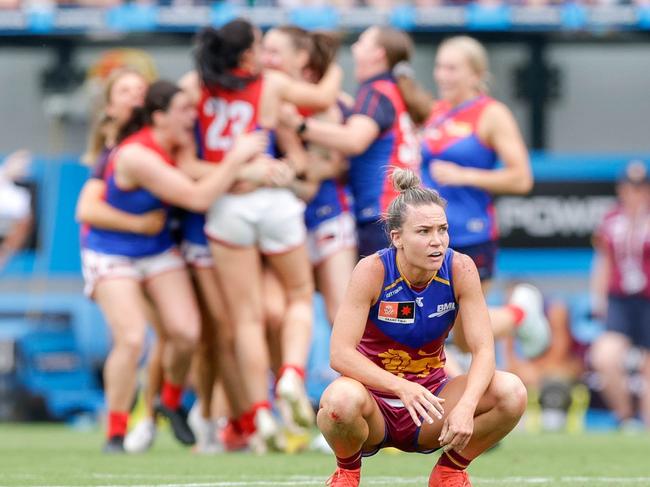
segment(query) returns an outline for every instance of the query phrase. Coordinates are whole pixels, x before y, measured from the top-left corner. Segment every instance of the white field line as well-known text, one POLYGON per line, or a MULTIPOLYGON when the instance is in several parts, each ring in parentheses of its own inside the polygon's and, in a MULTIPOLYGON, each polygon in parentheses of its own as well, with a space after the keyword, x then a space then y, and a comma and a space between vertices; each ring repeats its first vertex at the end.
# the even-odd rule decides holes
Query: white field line
MULTIPOLYGON (((511 483, 534 485, 554 485, 560 483, 588 482, 592 484, 611 485, 617 485, 621 484, 650 486, 650 477, 599 477, 566 476, 562 477, 504 477, 498 478, 472 477, 472 481, 477 485, 511 483)), ((101 485, 95 487, 268 487, 284 487, 324 485, 325 477, 291 477, 286 480, 253 480, 255 479, 230 481, 196 482, 134 484, 113 484, 101 485)), ((363 479, 363 485, 394 485, 418 483, 424 484, 428 478, 422 477, 372 477, 363 479)), ((137 477, 133 475, 96 474, 97 477, 125 478, 126 479, 137 477)), ((32 485, 31 487, 71 487, 66 485, 43 485, 32 485)), ((0 487, 9 487, 1 485, 0 487)))

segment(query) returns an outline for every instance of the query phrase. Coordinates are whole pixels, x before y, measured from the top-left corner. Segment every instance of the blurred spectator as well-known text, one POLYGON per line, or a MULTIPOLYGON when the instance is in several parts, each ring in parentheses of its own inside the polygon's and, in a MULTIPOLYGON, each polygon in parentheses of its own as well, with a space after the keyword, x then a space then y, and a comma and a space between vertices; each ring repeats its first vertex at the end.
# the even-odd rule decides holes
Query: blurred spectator
POLYGON ((542 355, 532 358, 526 358, 519 348, 515 336, 508 336, 504 338, 503 360, 505 369, 519 376, 524 383, 529 393, 529 409, 527 415, 527 428, 532 431, 558 431, 568 427, 567 423, 569 414, 573 412, 573 424, 582 423, 588 403, 588 389, 579 382, 584 370, 583 363, 584 347, 575 340, 571 332, 570 314, 567 305, 561 299, 545 300, 544 310, 551 332, 550 345, 542 355))
POLYGON ((509 336, 504 339, 505 348, 504 353, 504 365, 505 369, 518 375, 528 388, 540 389, 547 380, 560 380, 568 382, 572 382, 578 379, 582 372, 582 361, 577 349, 578 346, 571 334, 569 311, 565 303, 559 300, 547 301, 544 311, 551 329, 551 341, 547 350, 539 356, 528 360, 518 350, 515 336, 509 336))
POLYGON ((650 326, 650 181, 645 163, 633 160, 627 167, 617 185, 618 204, 605 218, 594 236, 595 258, 592 280, 592 286, 594 313, 605 318, 606 331, 594 344, 591 355, 592 365, 601 377, 604 398, 623 427, 634 424, 636 415, 625 368, 625 359, 632 346, 640 349, 645 353, 640 368, 645 384, 640 400, 640 414, 646 428, 650 429, 650 326))
POLYGON ((31 208, 31 197, 28 190, 15 183, 25 176, 31 162, 31 155, 26 151, 22 150, 13 153, 6 157, 0 169, 0 234, 4 237, 0 245, 0 270, 4 267, 11 257, 23 247, 31 233, 33 220, 31 208))

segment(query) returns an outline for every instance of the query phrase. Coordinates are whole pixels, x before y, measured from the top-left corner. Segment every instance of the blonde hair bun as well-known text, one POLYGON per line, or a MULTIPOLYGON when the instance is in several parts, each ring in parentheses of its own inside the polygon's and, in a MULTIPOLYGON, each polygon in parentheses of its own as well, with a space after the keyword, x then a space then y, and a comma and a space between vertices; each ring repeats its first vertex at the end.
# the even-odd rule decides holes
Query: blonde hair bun
POLYGON ((396 168, 392 175, 392 179, 394 188, 401 193, 403 193, 410 189, 419 188, 421 185, 421 181, 418 175, 414 171, 407 169, 396 168))

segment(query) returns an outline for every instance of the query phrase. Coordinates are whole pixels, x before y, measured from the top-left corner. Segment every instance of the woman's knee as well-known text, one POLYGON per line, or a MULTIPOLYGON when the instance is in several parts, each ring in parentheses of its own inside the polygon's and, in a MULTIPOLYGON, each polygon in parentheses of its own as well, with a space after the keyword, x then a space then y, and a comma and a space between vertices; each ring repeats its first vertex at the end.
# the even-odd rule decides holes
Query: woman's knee
POLYGON ((134 330, 130 330, 127 332, 121 333, 120 336, 114 336, 113 350, 116 351, 121 352, 129 356, 135 362, 137 362, 143 349, 145 340, 145 335, 144 331, 134 330))
POLYGON ((174 343, 174 347, 186 349, 190 349, 194 350, 199 344, 201 335, 201 329, 200 322, 197 315, 195 320, 189 317, 185 320, 178 319, 176 320, 171 320, 168 324, 166 331, 169 341, 174 343))
POLYGON ((487 392, 493 396, 496 403, 496 407, 509 416, 514 417, 521 417, 525 411, 527 403, 527 391, 521 379, 512 373, 497 371, 487 392))
POLYGON ((609 333, 605 333, 594 344, 590 352, 590 361, 595 370, 600 371, 616 369, 620 369, 623 364, 623 359, 627 348, 623 340, 617 336, 609 333))
POLYGON ((352 422, 356 419, 363 416, 368 396, 368 392, 362 384, 352 379, 346 378, 339 378, 326 389, 321 400, 320 409, 320 414, 324 414, 331 421, 338 423, 347 423, 352 422))
POLYGON ((303 301, 311 303, 315 289, 314 283, 310 276, 292 284, 286 288, 287 300, 290 304, 297 301, 303 301))

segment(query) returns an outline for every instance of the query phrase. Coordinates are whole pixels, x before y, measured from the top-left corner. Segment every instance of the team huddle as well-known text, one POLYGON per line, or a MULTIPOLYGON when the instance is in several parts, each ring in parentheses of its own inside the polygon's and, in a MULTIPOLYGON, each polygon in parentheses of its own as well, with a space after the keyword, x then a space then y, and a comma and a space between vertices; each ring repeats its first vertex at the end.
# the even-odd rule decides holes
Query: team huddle
POLYGON ((548 346, 549 334, 538 290, 524 283, 516 287, 506 306, 488 309, 483 296, 493 272, 497 239, 492 194, 529 192, 532 180, 526 149, 513 116, 505 106, 487 95, 488 62, 483 46, 467 36, 453 37, 440 44, 433 73, 439 100, 416 83, 409 61, 414 48, 407 34, 388 27, 371 27, 351 46, 359 89, 354 97, 341 92, 342 71, 335 61, 339 42, 336 36, 285 26, 262 33, 247 21, 236 19, 218 29, 206 28, 197 35, 194 53, 195 69, 176 82, 149 80, 132 68, 117 69, 107 81, 103 107, 93 128, 86 158, 95 167, 78 200, 77 217, 82 223, 82 260, 86 294, 101 307, 114 341, 103 372, 109 419, 105 452, 144 451, 155 438, 156 414, 169 418, 176 439, 203 452, 251 448, 256 451, 285 449, 284 427, 308 428, 316 423, 338 463, 326 486, 359 486, 361 459, 391 445, 405 451, 445 451, 431 473, 429 486, 470 486, 465 468, 475 458, 510 432, 524 412, 527 392, 518 377, 495 370, 494 338, 516 333, 527 356, 538 356, 548 346), (332 323, 331 366, 342 375, 325 390, 317 415, 305 391, 305 369, 311 344, 314 290, 323 294, 328 319, 332 323), (156 345, 148 355, 146 401, 148 417, 127 432, 129 412, 136 393, 138 368, 149 324, 156 330, 156 345), (451 340, 472 358, 468 371, 448 365, 444 342, 451 340), (198 399, 189 418, 182 405, 183 391, 192 386, 198 399), (217 428, 216 416, 229 418, 217 428))

